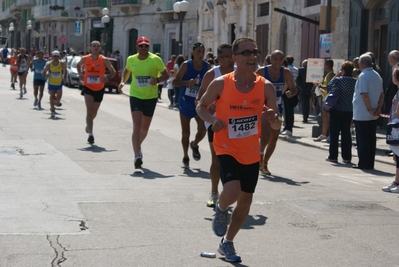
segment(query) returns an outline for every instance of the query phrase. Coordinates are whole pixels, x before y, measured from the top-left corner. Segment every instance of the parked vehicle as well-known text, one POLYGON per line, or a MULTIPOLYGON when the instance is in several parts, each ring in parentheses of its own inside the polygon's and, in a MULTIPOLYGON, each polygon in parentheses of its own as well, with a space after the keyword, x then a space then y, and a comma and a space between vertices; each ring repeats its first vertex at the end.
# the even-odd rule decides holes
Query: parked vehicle
MULTIPOLYGON (((115 76, 105 83, 105 88, 108 89, 108 92, 112 92, 115 90, 116 93, 120 93, 118 91, 118 87, 121 81, 120 68, 118 61, 114 58, 107 58, 110 62, 114 68, 116 72, 115 76)), ((79 80, 79 89, 82 90, 83 84, 83 80, 79 80)), ((106 70, 105 75, 109 74, 110 73, 106 67, 106 70)), ((84 69, 82 69, 82 70, 84 74, 84 69)))
POLYGON ((66 86, 71 88, 72 87, 79 87, 79 77, 77 69, 77 63, 80 61, 81 57, 77 55, 78 56, 69 56, 68 55, 66 65, 67 63, 67 81, 66 86))

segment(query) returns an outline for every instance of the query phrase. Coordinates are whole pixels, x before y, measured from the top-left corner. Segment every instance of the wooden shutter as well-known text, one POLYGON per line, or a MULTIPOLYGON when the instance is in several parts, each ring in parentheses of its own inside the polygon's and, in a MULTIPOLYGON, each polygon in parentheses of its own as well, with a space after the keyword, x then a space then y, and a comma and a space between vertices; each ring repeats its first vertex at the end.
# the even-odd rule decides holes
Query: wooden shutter
POLYGON ((256 28, 256 40, 258 47, 258 48, 261 52, 261 54, 258 58, 258 63, 263 66, 263 62, 266 56, 269 52, 268 53, 269 33, 269 24, 263 24, 261 25, 257 25, 256 28))

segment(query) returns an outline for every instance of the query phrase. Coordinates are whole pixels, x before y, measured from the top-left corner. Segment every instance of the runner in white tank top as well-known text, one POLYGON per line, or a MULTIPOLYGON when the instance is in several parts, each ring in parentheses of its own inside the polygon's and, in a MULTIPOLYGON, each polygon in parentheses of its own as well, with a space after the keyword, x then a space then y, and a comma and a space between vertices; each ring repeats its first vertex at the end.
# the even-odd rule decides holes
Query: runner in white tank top
MULTIPOLYGON (((197 96, 196 102, 197 104, 199 100, 206 91, 209 84, 215 79, 233 71, 234 71, 234 63, 232 59, 232 46, 229 44, 223 44, 218 47, 216 60, 219 62, 219 65, 211 69, 204 75, 200 89, 197 96)), ((216 205, 218 198, 218 187, 220 175, 218 160, 215 153, 213 146, 213 133, 212 129, 209 124, 205 122, 205 125, 208 130, 208 139, 210 147, 212 158, 212 162, 210 167, 211 187, 211 195, 207 203, 207 207, 213 207, 216 205)), ((208 108, 213 114, 215 111, 215 104, 214 103, 208 108)))

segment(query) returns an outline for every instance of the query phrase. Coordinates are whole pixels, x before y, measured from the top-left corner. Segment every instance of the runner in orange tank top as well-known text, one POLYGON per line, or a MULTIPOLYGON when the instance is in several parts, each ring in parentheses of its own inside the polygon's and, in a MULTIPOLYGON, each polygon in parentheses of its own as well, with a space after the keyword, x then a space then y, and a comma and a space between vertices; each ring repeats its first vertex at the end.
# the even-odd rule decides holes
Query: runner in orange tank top
POLYGON ((17 80, 18 65, 17 67, 16 62, 16 57, 19 52, 13 49, 12 56, 10 58, 10 65, 11 83, 11 87, 14 91, 15 89, 15 84, 17 80))
POLYGON ((273 85, 262 77, 254 73, 257 66, 259 53, 256 43, 252 38, 245 37, 235 40, 232 46, 233 58, 237 67, 234 72, 218 78, 211 82, 198 104, 196 109, 199 116, 205 121, 211 123, 214 133, 214 147, 220 163, 221 175, 223 190, 219 196, 218 204, 215 208, 215 216, 212 222, 212 229, 217 236, 223 236, 218 249, 219 253, 225 256, 225 260, 231 262, 240 262, 241 258, 234 250, 233 240, 247 218, 258 178, 259 137, 261 128, 261 117, 263 112, 273 129, 278 129, 282 126, 276 103, 276 95, 273 85), (232 213, 230 225, 227 224, 228 207, 235 202, 238 202, 232 213), (206 108, 216 100, 216 118, 206 108))
MULTIPOLYGON (((93 122, 103 99, 104 91, 104 84, 110 80, 116 73, 116 72, 109 60, 100 54, 101 48, 100 42, 95 40, 91 42, 89 49, 92 54, 82 57, 77 65, 77 69, 80 79, 83 79, 83 84, 82 95, 84 95, 86 107, 86 125, 85 130, 88 134, 88 138, 87 140, 89 144, 94 144, 93 126, 93 122), (107 75, 105 75, 105 67, 111 72, 107 75), (82 67, 84 67, 85 73, 82 73, 82 67)), ((121 92, 120 88, 118 92, 121 92)))

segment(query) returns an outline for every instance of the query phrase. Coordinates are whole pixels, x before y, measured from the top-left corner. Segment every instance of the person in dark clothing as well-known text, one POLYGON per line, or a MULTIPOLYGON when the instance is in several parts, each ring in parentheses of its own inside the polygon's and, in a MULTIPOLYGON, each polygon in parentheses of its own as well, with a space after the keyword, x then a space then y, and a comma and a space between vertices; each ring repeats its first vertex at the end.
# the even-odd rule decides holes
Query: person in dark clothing
MULTIPOLYGON (((392 100, 398 90, 398 86, 392 82, 392 76, 390 76, 389 82, 386 90, 385 93, 384 103, 383 114, 389 114, 392 104, 392 100)), ((399 64, 399 52, 398 50, 394 50, 389 53, 388 57, 388 61, 393 70, 397 68, 399 64)))
POLYGON ((298 94, 302 109, 303 118, 302 122, 307 123, 310 111, 310 106, 311 92, 313 87, 313 83, 310 83, 306 82, 307 64, 307 60, 305 59, 302 63, 302 68, 301 66, 298 70, 298 75, 296 79, 296 83, 299 88, 299 94, 298 94))

